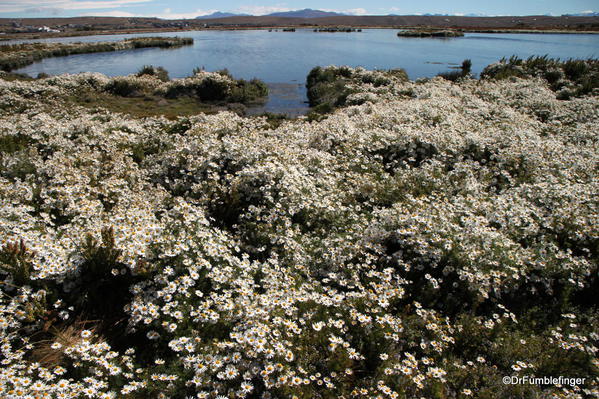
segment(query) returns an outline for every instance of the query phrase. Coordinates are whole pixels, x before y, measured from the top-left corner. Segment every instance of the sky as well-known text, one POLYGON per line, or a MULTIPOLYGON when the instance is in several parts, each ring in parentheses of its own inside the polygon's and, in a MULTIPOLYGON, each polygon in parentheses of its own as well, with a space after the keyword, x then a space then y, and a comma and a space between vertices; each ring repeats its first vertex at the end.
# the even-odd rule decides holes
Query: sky
POLYGON ((450 0, 331 0, 327 1, 309 0, 182 0, 176 1, 156 0, 0 0, 0 17, 11 18, 94 16, 121 16, 125 17, 148 16, 168 19, 193 18, 197 16, 210 14, 217 11, 263 15, 274 12, 310 8, 359 15, 384 15, 388 14, 409 15, 429 13, 452 14, 459 15, 472 13, 486 15, 540 15, 549 14, 556 15, 595 11, 599 11, 599 0, 450 0))

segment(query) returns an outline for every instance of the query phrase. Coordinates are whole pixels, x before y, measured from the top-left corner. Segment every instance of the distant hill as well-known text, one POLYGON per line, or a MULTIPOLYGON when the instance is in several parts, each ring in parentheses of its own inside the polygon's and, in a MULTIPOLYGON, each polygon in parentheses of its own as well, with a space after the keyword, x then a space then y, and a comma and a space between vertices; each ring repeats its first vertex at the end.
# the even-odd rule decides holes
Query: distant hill
POLYGON ((599 32, 599 16, 487 16, 483 17, 467 16, 425 16, 421 15, 387 16, 374 16, 338 15, 315 18, 307 18, 272 16, 241 16, 236 15, 227 17, 214 17, 198 19, 165 20, 156 18, 110 17, 39 18, 0 18, 0 34, 17 36, 24 38, 34 38, 55 36, 88 35, 92 32, 113 33, 157 32, 183 28, 188 30, 209 28, 224 29, 240 29, 313 26, 318 27, 354 27, 358 28, 379 27, 402 29, 408 27, 424 27, 432 29, 463 29, 467 31, 482 31, 527 30, 590 31, 599 32), (41 27, 45 26, 62 31, 59 33, 30 32, 26 27, 41 27))
POLYGON ((218 11, 211 14, 196 17, 196 19, 208 19, 225 18, 230 17, 245 16, 249 16, 249 14, 239 14, 223 12, 218 11))
POLYGON ((347 15, 340 13, 309 9, 306 9, 293 11, 283 12, 279 12, 268 14, 268 16, 282 17, 291 18, 320 18, 327 17, 340 16, 347 15))

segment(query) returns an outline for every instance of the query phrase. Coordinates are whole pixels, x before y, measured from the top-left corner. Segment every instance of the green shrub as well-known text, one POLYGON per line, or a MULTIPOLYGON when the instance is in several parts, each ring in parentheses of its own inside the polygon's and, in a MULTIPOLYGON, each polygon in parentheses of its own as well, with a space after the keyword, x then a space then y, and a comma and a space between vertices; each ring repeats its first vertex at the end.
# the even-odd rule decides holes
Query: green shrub
POLYGON ((195 75, 205 71, 205 69, 202 65, 202 67, 195 67, 192 71, 192 77, 195 76, 195 75))
MULTIPOLYGON (((249 82, 244 80, 224 79, 209 75, 195 81, 187 81, 183 80, 175 82, 169 86, 165 95, 168 98, 177 98, 183 96, 187 96, 197 98, 201 101, 205 102, 224 103, 232 103, 251 104, 263 101, 268 94, 268 88, 265 83, 257 79, 253 79, 249 82)), ((228 72, 222 72, 218 73, 222 76, 229 77, 228 72)))
POLYGON ((249 82, 242 79, 237 81, 235 86, 233 87, 229 96, 229 102, 237 102, 247 104, 255 103, 265 99, 268 95, 268 88, 265 83, 257 79, 253 79, 249 82))
POLYGON ((9 154, 26 149, 29 144, 31 143, 31 139, 29 137, 21 135, 6 135, 4 136, 0 136, 0 153, 5 153, 9 154))
MULTIPOLYGON (((336 108, 348 105, 346 101, 348 97, 357 91, 352 86, 363 84, 370 84, 377 88, 384 86, 388 86, 393 82, 393 78, 401 80, 407 80, 407 75, 403 69, 395 69, 387 71, 365 71, 358 69, 353 69, 346 66, 341 67, 326 67, 328 68, 317 67, 313 68, 308 75, 306 84, 309 103, 314 112, 321 113, 330 112, 336 108)), ((351 105, 360 104, 353 102, 351 105)))
POLYGON ((456 70, 455 71, 443 72, 438 74, 437 76, 439 76, 446 80, 450 81, 455 82, 464 77, 464 75, 462 71, 456 70))
POLYGON ((562 68, 566 76, 569 80, 576 81, 582 78, 588 72, 590 68, 586 61, 582 60, 577 60, 569 59, 563 63, 562 68))
MULTIPOLYGON (((130 302, 131 294, 128 289, 136 280, 130 268, 120 262, 121 250, 116 247, 113 227, 101 229, 101 240, 97 240, 91 235, 86 236, 80 248, 80 254, 83 261, 76 273, 67 278, 72 287, 66 300, 74 308, 74 312, 88 319, 100 321, 107 331, 116 323, 126 318, 124 307, 130 302)), ((115 336, 120 336, 125 331, 110 331, 115 336)))
POLYGON ((228 82, 224 80, 216 79, 211 77, 207 77, 201 81, 196 90, 197 96, 203 101, 221 101, 225 100, 228 96, 230 92, 230 86, 228 82))
POLYGON ((8 243, 0 249, 0 270, 11 275, 13 280, 14 285, 20 287, 31 283, 30 278, 33 271, 33 266, 32 259, 35 254, 26 247, 23 240, 18 241, 20 242, 12 243, 8 243))
POLYGON ((166 82, 170 80, 168 73, 169 72, 162 67, 154 67, 151 65, 145 65, 138 71, 137 76, 140 77, 146 75, 152 76, 156 76, 160 81, 166 82))
POLYGON ((471 71, 472 63, 470 59, 465 59, 462 63, 460 70, 439 73, 437 76, 439 76, 447 80, 454 82, 466 77, 470 75, 471 71))
POLYGON ((133 81, 127 78, 114 78, 107 86, 106 84, 105 90, 111 94, 124 97, 131 97, 140 95, 143 88, 141 84, 138 82, 133 81))
POLYGON ((344 105, 345 100, 351 91, 346 87, 347 79, 351 77, 353 73, 352 70, 346 67, 334 68, 328 68, 314 67, 307 76, 307 94, 310 106, 315 107, 323 105, 320 109, 324 109, 331 110, 335 107, 344 105))

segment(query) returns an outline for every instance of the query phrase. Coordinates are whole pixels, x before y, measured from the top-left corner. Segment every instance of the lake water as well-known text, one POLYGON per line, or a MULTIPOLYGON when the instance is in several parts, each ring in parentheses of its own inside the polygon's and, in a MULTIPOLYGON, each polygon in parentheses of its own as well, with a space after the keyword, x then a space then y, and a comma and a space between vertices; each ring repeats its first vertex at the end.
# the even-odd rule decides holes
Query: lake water
POLYGON ((263 110, 293 114, 305 112, 307 108, 304 83, 308 72, 315 66, 339 65, 360 66, 370 69, 404 68, 410 78, 431 77, 461 63, 466 58, 472 59, 472 72, 478 74, 487 65, 503 57, 541 55, 565 59, 599 57, 599 35, 587 34, 490 34, 468 33, 464 37, 447 39, 429 38, 398 38, 396 29, 366 29, 361 32, 345 33, 317 33, 309 29, 299 29, 295 32, 259 30, 229 31, 201 31, 172 33, 98 36, 46 39, 55 42, 94 41, 109 41, 142 36, 181 36, 194 38, 194 45, 173 49, 142 49, 117 52, 86 54, 46 59, 17 71, 35 76, 41 72, 53 74, 93 71, 112 76, 135 73, 144 65, 164 66, 173 78, 189 76, 194 68, 203 67, 209 71, 227 68, 235 77, 249 79, 256 77, 271 85, 271 95, 263 110))

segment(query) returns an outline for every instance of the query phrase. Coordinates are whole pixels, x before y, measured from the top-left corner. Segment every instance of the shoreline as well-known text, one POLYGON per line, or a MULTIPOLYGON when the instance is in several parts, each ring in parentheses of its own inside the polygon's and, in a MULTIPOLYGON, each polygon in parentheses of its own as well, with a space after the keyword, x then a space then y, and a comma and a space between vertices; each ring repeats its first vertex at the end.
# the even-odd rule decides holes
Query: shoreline
MULTIPOLYGON (((207 31, 226 31, 249 30, 261 30, 294 28, 298 30, 310 30, 323 27, 319 25, 311 25, 298 27, 294 25, 277 25, 275 26, 242 26, 199 28, 180 28, 176 29, 166 28, 138 29, 129 29, 90 31, 83 31, 52 33, 30 33, 8 34, 0 35, 0 43, 13 40, 29 40, 76 37, 117 35, 132 34, 165 33, 207 31)), ((491 29, 483 28, 467 28, 453 27, 450 29, 459 30, 465 33, 485 33, 508 34, 599 34, 599 30, 595 31, 591 30, 574 30, 528 29, 495 28, 491 29)), ((408 26, 347 26, 347 27, 363 29, 387 29, 391 30, 412 29, 421 29, 424 27, 408 26)), ((425 27, 429 28, 437 29, 433 27, 425 27)))

